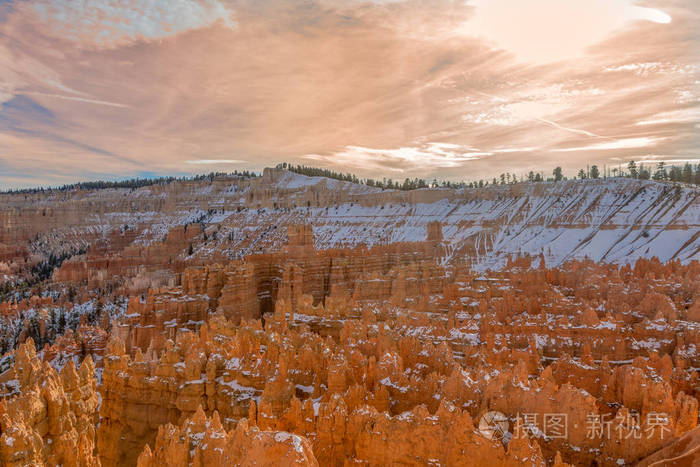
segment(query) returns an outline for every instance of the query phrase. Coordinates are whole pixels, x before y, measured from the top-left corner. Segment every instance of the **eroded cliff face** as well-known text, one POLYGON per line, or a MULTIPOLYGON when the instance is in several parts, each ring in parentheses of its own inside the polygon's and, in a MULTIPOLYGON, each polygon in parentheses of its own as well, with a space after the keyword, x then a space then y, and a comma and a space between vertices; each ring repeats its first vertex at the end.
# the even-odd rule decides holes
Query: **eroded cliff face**
MULTIPOLYGON (((116 328, 105 358, 102 422, 98 436, 103 465, 130 464, 146 443, 157 447, 158 427, 167 424, 180 425, 200 408, 230 431, 242 420, 261 429, 294 433, 307 438, 320 465, 342 465, 348 459, 380 466, 394 463, 456 465, 534 465, 552 465, 563 461, 578 465, 633 463, 660 449, 698 424, 698 326, 695 315, 700 264, 638 262, 635 268, 572 263, 561 269, 528 268, 535 260, 523 258, 499 273, 482 274, 427 263, 417 257, 416 262, 382 272, 338 274, 311 267, 313 284, 328 282, 327 293, 314 299, 315 286, 305 287, 303 264, 314 264, 313 257, 285 261, 275 297, 275 311, 264 315, 264 322, 225 310, 217 304, 226 285, 206 279, 226 267, 196 268, 186 271, 183 288, 152 292, 127 315, 135 324, 122 326, 148 333, 143 342, 116 328), (484 413, 498 411, 507 417, 509 442, 489 439, 478 429, 484 413), (566 420, 566 437, 547 435, 546 420, 556 414, 566 420), (200 303, 201 314, 182 313, 182 303, 200 303), (159 313, 143 306, 153 301, 165 306, 159 313), (147 322, 162 313, 164 321, 147 322), (181 298, 201 296, 190 302, 181 298)), ((354 250, 332 256, 343 264, 353 264, 354 250)), ((387 252, 368 250, 358 257, 383 256, 387 252)))
POLYGON ((315 465, 576 466, 663 465, 675 458, 694 463, 700 389, 700 264, 697 259, 697 194, 693 189, 665 190, 665 185, 625 180, 498 187, 478 192, 443 190, 392 192, 269 170, 260 179, 174 184, 126 193, 120 190, 15 198, 2 238, 15 276, 31 266, 37 245, 88 246, 87 252, 67 259, 40 283, 21 285, 0 304, 0 341, 8 352, 0 359, 0 457, 3 465, 315 465), (596 261, 654 255, 654 241, 666 244, 659 255, 674 250, 672 262, 641 258, 632 265, 596 261), (74 199, 89 216, 54 210, 74 199), (535 232, 548 242, 548 248, 534 248, 535 232), (36 224, 45 206, 47 232, 36 224), (593 259, 565 259, 596 250, 593 259))
POLYGON ((423 241, 428 229, 433 240, 443 240, 446 261, 466 261, 476 269, 501 268, 511 255, 542 254, 550 265, 558 265, 573 258, 622 263, 641 257, 688 261, 700 256, 700 191, 695 187, 626 179, 589 180, 495 186, 479 189, 427 189, 408 191, 385 190, 319 177, 307 177, 277 169, 267 169, 262 177, 253 178, 220 177, 212 180, 175 182, 132 190, 121 189, 0 195, 0 281, 20 280, 53 254, 54 264, 64 263, 56 273, 57 281, 86 282, 92 287, 112 283, 131 293, 142 293, 149 287, 166 285, 173 272, 180 274, 187 264, 221 262, 253 254, 280 251, 288 243, 287 227, 302 224, 314 225, 311 239, 318 249, 423 241), (440 221, 441 231, 430 224, 440 221))
POLYGON ((184 421, 182 427, 176 427, 170 424, 160 427, 153 452, 148 445, 138 458, 137 467, 143 467, 204 465, 219 466, 229 465, 246 466, 275 466, 279 465, 307 467, 315 467, 319 465, 315 458, 308 440, 302 436, 280 431, 261 431, 255 427, 249 427, 245 420, 237 424, 235 429, 228 432, 224 429, 216 410, 211 418, 207 418, 200 406, 193 416, 184 421))
MULTIPOLYGON (((265 322, 228 313, 216 303, 226 285, 202 280, 219 267, 188 269, 182 288, 151 292, 143 303, 135 297, 122 321, 113 325, 111 342, 102 354, 99 427, 87 449, 105 465, 158 465, 164 462, 213 464, 230 458, 242 463, 254 458, 280 464, 299 452, 276 442, 300 438, 306 454, 293 462, 317 462, 321 465, 343 465, 347 458, 379 466, 394 463, 456 465, 555 465, 564 461, 578 465, 631 463, 664 447, 697 425, 697 341, 696 304, 687 298, 697 293, 698 265, 639 263, 636 268, 599 267, 591 263, 573 263, 564 270, 525 269, 524 260, 499 273, 484 277, 467 271, 447 273, 437 264, 431 269, 424 263, 392 270, 382 278, 390 286, 367 286, 377 282, 377 274, 357 275, 352 283, 358 292, 342 294, 333 279, 327 295, 316 301, 304 288, 301 274, 282 274, 274 312, 266 315, 265 322), (487 438, 478 426, 484 414, 495 409, 507 417, 509 442, 487 438), (567 438, 547 438, 544 419, 553 414, 566 416, 567 438), (210 450, 212 438, 234 440, 235 452, 210 450), (208 291, 193 315, 181 298, 208 291), (603 420, 598 436, 591 420, 603 420), (649 414, 664 414, 663 425, 649 414), (149 308, 148 303, 160 303, 161 311, 149 308), (618 348, 619 360, 607 358, 618 348), (654 349, 672 352, 661 357, 654 349), (120 335, 130 341, 128 350, 120 335), (148 332, 143 342, 136 336, 148 332)), ((54 361, 57 354, 81 354, 71 339, 55 343, 42 357, 54 361)), ((49 372, 55 370, 22 347, 17 353, 16 368, 25 368, 27 360, 49 372)), ((335 275, 340 284, 348 284, 347 276, 335 275)), ((62 370, 70 375, 70 363, 62 370)))
POLYGON ((0 404, 0 464, 8 466, 18 466, 34 465, 39 466, 70 465, 90 467, 100 465, 95 449, 95 437, 99 399, 96 389, 94 364, 89 356, 85 358, 78 371, 71 359, 59 373, 46 362, 37 357, 32 340, 30 340, 15 351, 15 361, 10 374, 12 378, 3 385, 7 395, 0 404))
POLYGON ((695 428, 679 438, 669 445, 638 463, 638 467, 671 467, 696 466, 700 457, 700 428, 695 428))

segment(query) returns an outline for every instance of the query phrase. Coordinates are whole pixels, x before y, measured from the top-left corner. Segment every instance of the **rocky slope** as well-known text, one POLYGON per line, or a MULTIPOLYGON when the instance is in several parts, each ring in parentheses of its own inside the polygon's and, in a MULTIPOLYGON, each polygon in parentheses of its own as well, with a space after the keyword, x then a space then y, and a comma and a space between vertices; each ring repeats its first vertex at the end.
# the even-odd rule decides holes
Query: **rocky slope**
POLYGON ((691 465, 700 458, 696 445, 700 390, 700 263, 698 259, 698 190, 627 180, 512 185, 472 191, 434 190, 398 192, 269 170, 260 178, 177 183, 141 189, 9 196, 2 233, 8 276, 28 278, 46 248, 67 258, 40 282, 15 285, 0 303, 0 341, 8 352, 0 359, 0 455, 2 465, 324 465, 544 466, 691 465))
MULTIPOLYGON (((347 459, 371 465, 563 465, 621 465, 668 452, 698 423, 700 316, 700 263, 639 261, 634 268, 575 262, 556 269, 540 268, 541 258, 522 258, 487 276, 466 268, 440 264, 431 259, 435 241, 374 248, 317 252, 307 244, 309 228, 295 228, 289 235, 294 241, 283 253, 252 256, 224 265, 195 266, 185 269, 178 286, 150 290, 146 296, 131 298, 125 315, 112 322, 109 346, 91 349, 99 363, 99 422, 88 437, 88 451, 103 465, 217 465, 267 462, 271 465, 344 465, 347 459), (506 424, 504 439, 492 439, 481 424, 486 412, 501 412, 506 424), (547 419, 555 415, 565 420, 558 433, 547 419)), ((37 355, 21 348, 5 385, 12 404, 31 391, 19 380, 18 363, 52 371, 59 354, 80 358, 81 351, 69 341, 58 341, 37 355)), ((36 449, 35 462, 52 462, 46 449, 36 449)), ((25 455, 21 452, 7 451, 11 459, 25 455)), ((36 419, 36 415, 24 414, 13 419, 36 419)), ((70 373, 71 362, 60 371, 70 373)))
POLYGON ((20 347, 15 354, 15 363, 10 374, 13 378, 8 381, 9 386, 15 386, 18 394, 0 402, 0 464, 7 466, 27 466, 71 465, 88 467, 100 465, 94 449, 97 418, 97 408, 99 403, 94 376, 94 364, 89 356, 84 360, 78 372, 71 360, 59 373, 47 363, 37 358, 33 343, 30 339, 27 344, 20 347))
POLYGON ((385 190, 318 177, 307 177, 276 169, 266 169, 263 176, 255 178, 219 178, 212 181, 186 181, 131 190, 123 189, 0 195, 0 273, 7 279, 17 276, 23 268, 53 255, 71 256, 88 247, 89 253, 60 278, 100 281, 115 275, 134 277, 145 267, 153 270, 174 269, 190 255, 210 261, 281 249, 286 242, 286 226, 297 224, 313 224, 315 246, 319 249, 423 240, 428 223, 438 221, 442 224, 446 261, 466 261, 478 269, 501 267, 510 255, 542 253, 552 266, 570 259, 587 257, 597 261, 626 262, 641 257, 688 261, 700 257, 700 190, 696 187, 627 179, 568 181, 557 183, 529 183, 472 189, 427 189, 408 191, 385 190))

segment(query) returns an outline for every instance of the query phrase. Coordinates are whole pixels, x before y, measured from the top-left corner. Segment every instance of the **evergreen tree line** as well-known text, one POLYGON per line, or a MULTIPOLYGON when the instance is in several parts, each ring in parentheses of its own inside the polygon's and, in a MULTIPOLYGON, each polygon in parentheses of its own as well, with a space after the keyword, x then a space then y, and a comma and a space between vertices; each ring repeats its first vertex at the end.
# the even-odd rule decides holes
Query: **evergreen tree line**
POLYGON ((283 163, 277 167, 286 169, 292 172, 308 176, 319 176, 328 178, 371 186, 389 189, 410 190, 422 188, 426 188, 429 186, 425 180, 417 178, 413 179, 407 178, 402 182, 398 181, 395 182, 391 179, 376 180, 368 178, 360 180, 356 175, 349 173, 342 173, 333 171, 328 169, 324 169, 299 165, 294 166, 287 163, 283 163))
POLYGON ((652 179, 662 181, 667 181, 680 182, 694 184, 700 184, 700 164, 696 164, 694 168, 690 163, 686 163, 682 166, 678 166, 674 165, 668 166, 662 161, 658 162, 655 167, 648 168, 643 164, 636 165, 635 161, 630 161, 627 166, 627 176, 639 179, 652 179))
POLYGON ((236 177, 251 178, 258 176, 256 173, 246 170, 238 172, 237 170, 231 173, 221 172, 215 172, 187 177, 176 177, 170 176, 150 178, 135 178, 117 181, 97 181, 81 182, 55 187, 43 187, 0 191, 0 194, 32 194, 50 192, 62 192, 76 190, 94 190, 105 189, 128 188, 134 190, 142 187, 158 185, 165 185, 177 181, 203 181, 207 180, 212 181, 218 177, 228 177, 232 176, 236 177))
POLYGON ((18 320, 11 320, 5 317, 0 317, 0 356, 10 351, 15 349, 18 343, 22 328, 18 320))
MULTIPOLYGON (((407 178, 402 181, 384 178, 379 180, 369 178, 361 179, 354 174, 338 172, 328 169, 299 165, 295 165, 284 162, 276 166, 305 176, 318 176, 385 189, 410 190, 432 187, 459 188, 478 188, 490 185, 502 185, 529 182, 559 181, 566 179, 560 166, 552 170, 552 176, 548 176, 543 172, 530 171, 526 176, 518 176, 513 173, 502 173, 491 180, 484 179, 468 182, 439 181, 435 179, 431 182, 418 178, 407 178)), ((625 168, 607 168, 602 171, 595 165, 580 170, 575 178, 588 179, 623 177, 700 184, 700 164, 668 165, 661 161, 654 167, 648 168, 642 163, 638 164, 634 161, 630 161, 625 168)), ((251 178, 259 176, 254 172, 245 170, 227 173, 223 172, 216 172, 188 177, 135 178, 121 181, 97 181, 69 184, 54 188, 34 188, 0 191, 0 194, 32 194, 57 191, 62 192, 79 189, 86 190, 117 188, 126 188, 135 189, 148 186, 163 185, 178 181, 212 181, 217 177, 233 176, 251 178)))
MULTIPOLYGON (((555 182, 566 180, 561 167, 556 167, 552 172, 552 176, 545 176, 545 172, 537 172, 531 171, 525 176, 518 177, 515 173, 502 173, 491 180, 481 180, 469 182, 455 182, 434 180, 430 183, 418 178, 411 179, 407 178, 402 182, 384 178, 380 181, 369 178, 361 179, 354 174, 337 172, 333 170, 299 165, 293 165, 285 162, 276 167, 307 176, 318 176, 385 189, 411 190, 430 187, 463 188, 479 188, 491 185, 507 185, 519 183, 555 182)), ((597 165, 588 166, 579 170, 575 178, 584 179, 594 179, 623 177, 639 179, 678 182, 693 184, 700 184, 700 163, 694 166, 688 163, 681 166, 673 165, 667 165, 663 162, 657 163, 655 167, 648 168, 643 164, 637 165, 636 161, 631 161, 627 164, 626 169, 604 167, 602 171, 597 165)))
POLYGON ((49 256, 46 260, 40 262, 32 267, 31 274, 35 282, 41 282, 50 278, 55 268, 59 268, 65 260, 73 256, 78 255, 85 254, 88 250, 84 247, 76 251, 66 252, 56 255, 52 253, 49 256))
POLYGON ((18 283, 14 282, 8 282, 0 283, 0 303, 6 301, 9 297, 15 293, 16 289, 21 289, 26 288, 26 283, 23 281, 18 283))
MULTIPOLYGON (((45 324, 45 331, 42 335, 40 321, 34 312, 27 319, 20 319, 10 320, 3 317, 0 321, 0 355, 16 348, 19 343, 19 338, 26 323, 26 338, 32 338, 38 350, 46 344, 52 345, 56 338, 62 335, 68 330, 76 331, 80 323, 80 314, 74 310, 68 312, 61 308, 51 308, 48 314, 48 318, 45 324)), ((88 325, 96 325, 102 309, 97 306, 86 312, 88 325)))
MULTIPOLYGON (((13 319, 4 316, 0 318, 0 355, 17 348, 23 330, 26 329, 26 338, 32 338, 38 350, 46 344, 52 345, 57 338, 69 330, 76 331, 80 325, 82 317, 86 325, 97 326, 105 313, 111 318, 122 315, 126 308, 126 301, 110 303, 106 306, 100 299, 73 306, 67 310, 60 307, 55 307, 48 310, 48 315, 44 324, 44 330, 43 334, 39 317, 34 310, 24 313, 20 317, 13 319)), ((76 336, 76 340, 80 341, 80 336, 76 336)))
POLYGON ((665 162, 661 161, 654 166, 648 167, 641 163, 639 165, 634 161, 630 161, 626 166, 626 172, 622 167, 607 169, 607 173, 601 174, 598 167, 594 165, 585 169, 580 169, 576 178, 583 179, 597 179, 603 177, 624 177, 647 180, 651 179, 659 181, 667 181, 694 184, 700 184, 700 164, 692 165, 686 162, 683 166, 675 165, 667 166, 665 162))

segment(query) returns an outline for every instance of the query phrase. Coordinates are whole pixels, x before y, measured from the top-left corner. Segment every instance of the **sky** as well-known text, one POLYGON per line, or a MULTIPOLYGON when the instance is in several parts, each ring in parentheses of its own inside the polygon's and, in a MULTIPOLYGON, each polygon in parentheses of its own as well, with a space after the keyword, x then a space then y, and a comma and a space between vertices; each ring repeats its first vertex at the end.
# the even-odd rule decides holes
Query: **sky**
POLYGON ((617 168, 632 160, 649 164, 700 162, 700 4, 697 0, 186 0, 0 0, 0 189, 61 184, 84 180, 256 170, 283 162, 329 168, 368 177, 474 180, 492 177, 506 171, 520 175, 532 170, 548 173, 557 165, 572 176, 586 164, 617 168))

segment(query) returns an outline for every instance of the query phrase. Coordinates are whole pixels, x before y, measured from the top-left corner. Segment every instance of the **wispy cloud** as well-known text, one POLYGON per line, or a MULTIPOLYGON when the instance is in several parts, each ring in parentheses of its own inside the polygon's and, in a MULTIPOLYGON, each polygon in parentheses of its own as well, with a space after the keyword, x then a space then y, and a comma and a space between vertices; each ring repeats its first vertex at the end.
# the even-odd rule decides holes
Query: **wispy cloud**
POLYGON ((135 169, 162 174, 205 171, 218 166, 256 169, 282 162, 316 164, 375 177, 379 173, 458 178, 490 177, 504 171, 519 173, 561 165, 566 171, 651 153, 664 154, 668 160, 693 159, 700 149, 697 136, 700 71, 697 29, 700 5, 696 0, 646 0, 642 11, 630 0, 509 0, 465 1, 217 0, 0 0, 0 152, 12 165, 13 174, 35 174, 38 183, 49 167, 65 176, 133 174, 135 169))
POLYGON ((511 147, 509 148, 500 148, 492 149, 491 152, 494 153, 511 153, 526 152, 530 152, 534 151, 538 149, 537 147, 511 147))
POLYGON ((242 164, 247 162, 243 160, 229 159, 197 159, 195 160, 187 160, 186 163, 192 165, 217 165, 238 164, 242 164))
POLYGON ((584 146, 554 149, 555 152, 588 151, 598 151, 622 149, 637 148, 641 148, 654 146, 664 140, 664 138, 644 137, 639 137, 635 138, 626 138, 603 143, 597 143, 584 146))
POLYGON ((16 6, 31 13, 55 35, 73 42, 83 47, 106 47, 110 48, 128 44, 137 40, 156 40, 172 36, 188 30, 206 27, 218 21, 230 27, 234 25, 232 14, 224 4, 217 0, 87 0, 37 0, 16 6))
POLYGON ((566 127, 561 125, 556 122, 544 119, 535 119, 538 121, 559 129, 573 133, 579 134, 596 138, 603 138, 610 139, 610 137, 604 136, 599 135, 592 132, 580 129, 566 127))
POLYGON ((95 99, 92 99, 83 97, 66 95, 46 93, 42 92, 34 91, 24 91, 24 94, 31 95, 48 97, 53 98, 69 100, 93 104, 124 108, 129 107, 128 105, 95 99))
POLYGON ((307 155, 306 158, 344 166, 365 169, 369 168, 387 170, 399 172, 410 172, 418 170, 430 170, 461 167, 465 162, 476 160, 493 155, 493 152, 478 151, 473 148, 449 143, 434 142, 415 147, 403 147, 391 149, 380 149, 357 146, 347 146, 344 150, 328 155, 307 155))
POLYGON ((700 121, 700 107, 693 107, 695 108, 677 110, 665 112, 651 116, 649 119, 637 122, 636 125, 642 126, 649 125, 655 125, 679 123, 691 123, 700 121))
POLYGON ((473 19, 462 27, 464 34, 474 34, 487 38, 498 46, 516 55, 519 59, 531 62, 548 62, 562 60, 582 55, 588 47, 604 39, 613 31, 637 20, 643 20, 667 25, 671 20, 671 15, 659 9, 634 6, 634 0, 568 0, 564 2, 556 0, 532 0, 525 2, 518 0, 472 0, 468 2, 475 7, 476 13, 473 19))

